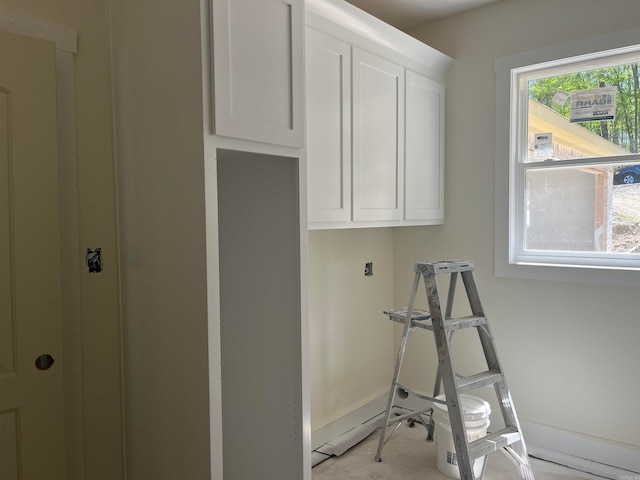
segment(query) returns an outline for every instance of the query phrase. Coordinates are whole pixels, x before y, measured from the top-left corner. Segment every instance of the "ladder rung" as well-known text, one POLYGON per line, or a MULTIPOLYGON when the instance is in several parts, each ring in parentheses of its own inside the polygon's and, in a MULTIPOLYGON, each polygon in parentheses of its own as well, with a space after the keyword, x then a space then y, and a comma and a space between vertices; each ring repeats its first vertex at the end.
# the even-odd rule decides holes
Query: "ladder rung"
POLYGON ((521 436, 516 428, 508 427, 474 441, 469 444, 469 455, 472 460, 492 453, 498 450, 521 440, 521 436))
MULTIPOLYGON (((478 327, 487 323, 486 317, 472 316, 446 319, 444 323, 446 329, 450 331, 473 327, 478 327)), ((411 326, 433 331, 433 326, 429 312, 424 310, 414 309, 411 318, 411 326)), ((390 320, 395 322, 404 324, 406 320, 407 308, 398 308, 391 310, 385 310, 383 313, 389 316, 390 320)))
POLYGON ((483 372, 466 377, 458 377, 456 381, 458 392, 461 393, 483 387, 488 385, 492 385, 503 380, 504 378, 501 372, 494 370, 490 370, 483 372))
POLYGON ((465 328, 476 327, 487 324, 487 320, 486 317, 474 316, 466 316, 468 317, 463 317, 448 319, 444 320, 445 328, 448 330, 457 330, 465 328))

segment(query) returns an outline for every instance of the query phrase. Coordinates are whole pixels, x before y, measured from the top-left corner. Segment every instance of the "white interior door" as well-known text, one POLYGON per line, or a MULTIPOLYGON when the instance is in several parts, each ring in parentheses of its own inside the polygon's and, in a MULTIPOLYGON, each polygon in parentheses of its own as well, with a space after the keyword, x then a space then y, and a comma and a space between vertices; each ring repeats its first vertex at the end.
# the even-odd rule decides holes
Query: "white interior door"
POLYGON ((55 77, 56 59, 55 44, 46 41, 0 32, 0 478, 4 480, 65 479, 60 273, 60 249, 55 77))

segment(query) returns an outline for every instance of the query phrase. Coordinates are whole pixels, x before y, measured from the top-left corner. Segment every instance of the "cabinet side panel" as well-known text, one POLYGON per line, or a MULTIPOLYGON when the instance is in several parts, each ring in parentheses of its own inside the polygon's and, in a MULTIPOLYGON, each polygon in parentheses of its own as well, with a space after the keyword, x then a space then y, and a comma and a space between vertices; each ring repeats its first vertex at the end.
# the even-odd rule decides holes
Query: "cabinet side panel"
POLYGON ((221 342, 222 397, 224 477, 231 479, 295 480, 303 477, 303 453, 301 363, 300 234, 299 225, 298 178, 296 159, 239 152, 218 151, 221 342))

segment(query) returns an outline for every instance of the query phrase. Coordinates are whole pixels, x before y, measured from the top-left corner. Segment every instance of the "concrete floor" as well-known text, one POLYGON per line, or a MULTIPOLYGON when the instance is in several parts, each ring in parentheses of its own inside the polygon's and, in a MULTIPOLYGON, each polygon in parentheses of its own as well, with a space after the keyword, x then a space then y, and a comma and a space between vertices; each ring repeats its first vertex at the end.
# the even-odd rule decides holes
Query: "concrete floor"
MULTIPOLYGON (((437 455, 435 442, 426 442, 426 429, 418 424, 412 428, 404 422, 384 447, 381 463, 374 460, 379 438, 379 429, 364 440, 340 456, 331 457, 314 467, 312 474, 312 480, 356 480, 363 479, 392 480, 396 479, 409 480, 446 480, 450 478, 439 472, 436 466, 437 455)), ((536 480, 602 480, 599 477, 567 468, 553 463, 531 458, 532 465, 536 480)), ((516 480, 518 476, 516 468, 506 456, 500 453, 495 453, 489 457, 484 480, 516 480)))

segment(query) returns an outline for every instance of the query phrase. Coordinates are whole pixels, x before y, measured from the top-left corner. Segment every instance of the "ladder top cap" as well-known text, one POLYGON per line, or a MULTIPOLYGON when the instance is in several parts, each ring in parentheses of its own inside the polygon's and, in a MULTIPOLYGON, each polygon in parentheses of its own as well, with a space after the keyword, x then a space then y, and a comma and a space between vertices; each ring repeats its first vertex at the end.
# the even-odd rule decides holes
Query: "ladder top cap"
POLYGON ((414 270, 415 272, 436 274, 441 273, 461 272, 474 270, 474 266, 472 261, 464 260, 452 260, 450 261, 424 262, 419 262, 415 263, 414 270))

